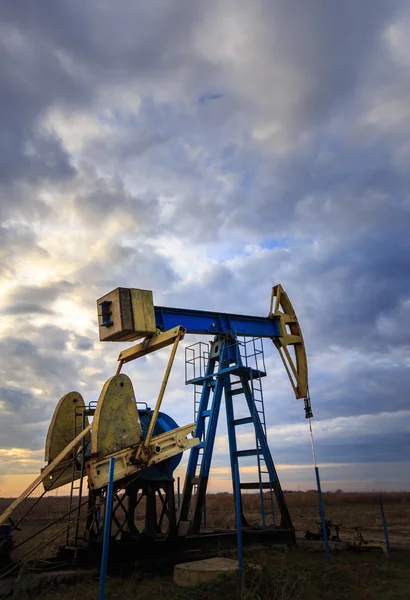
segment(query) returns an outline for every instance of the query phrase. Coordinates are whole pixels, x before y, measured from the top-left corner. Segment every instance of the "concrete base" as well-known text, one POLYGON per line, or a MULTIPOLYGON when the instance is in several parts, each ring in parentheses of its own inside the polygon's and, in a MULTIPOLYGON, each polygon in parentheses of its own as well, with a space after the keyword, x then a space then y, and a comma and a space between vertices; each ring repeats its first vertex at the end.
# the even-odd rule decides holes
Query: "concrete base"
POLYGON ((238 571, 238 564, 236 560, 220 557, 179 564, 174 567, 174 584, 185 587, 192 586, 198 583, 212 581, 223 575, 238 571))

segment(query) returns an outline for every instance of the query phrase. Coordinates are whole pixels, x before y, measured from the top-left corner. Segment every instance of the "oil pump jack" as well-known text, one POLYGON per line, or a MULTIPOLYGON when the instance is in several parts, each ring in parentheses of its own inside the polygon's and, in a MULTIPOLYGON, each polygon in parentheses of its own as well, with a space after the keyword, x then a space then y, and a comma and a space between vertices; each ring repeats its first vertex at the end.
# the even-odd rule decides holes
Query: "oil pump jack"
POLYGON ((87 556, 87 562, 100 555, 110 458, 114 458, 114 490, 111 520, 111 542, 117 547, 116 557, 125 556, 145 557, 163 552, 176 554, 198 548, 207 548, 210 552, 235 545, 235 531, 203 529, 203 521, 207 489, 222 398, 225 404, 227 436, 233 488, 241 490, 238 503, 245 544, 248 540, 292 544, 295 538, 291 519, 268 444, 262 382, 266 374, 262 340, 270 338, 278 351, 297 399, 303 399, 306 418, 312 417, 308 386, 307 358, 301 330, 291 302, 281 286, 276 284, 272 290, 269 314, 265 317, 156 306, 150 290, 117 288, 97 301, 99 333, 101 342, 139 342, 120 352, 116 374, 105 383, 97 402, 86 403, 79 392, 73 391, 63 396, 58 403, 49 427, 45 445, 46 466, 34 482, 9 507, 0 517, 0 526, 6 523, 38 486, 43 485, 42 495, 63 486, 69 486, 66 539, 60 555, 87 556), (210 343, 198 342, 186 348, 186 382, 194 386, 195 422, 179 427, 171 417, 160 410, 178 345, 187 333, 212 337, 210 343), (136 400, 130 378, 121 372, 124 365, 168 346, 172 347, 154 409, 136 400), (242 491, 254 490, 260 498, 261 527, 250 527, 242 503, 242 491), (174 487, 174 472, 185 450, 190 451, 180 507, 176 510, 174 487), (252 474, 253 481, 244 481, 243 471, 252 474))

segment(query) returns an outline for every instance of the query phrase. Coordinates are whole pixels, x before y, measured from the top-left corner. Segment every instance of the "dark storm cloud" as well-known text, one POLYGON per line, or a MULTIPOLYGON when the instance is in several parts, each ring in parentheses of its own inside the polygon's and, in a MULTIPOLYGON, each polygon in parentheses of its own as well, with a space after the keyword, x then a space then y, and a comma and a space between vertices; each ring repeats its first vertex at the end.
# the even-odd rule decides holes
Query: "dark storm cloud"
POLYGON ((49 398, 63 390, 68 386, 82 377, 77 370, 88 364, 87 354, 80 355, 70 351, 70 345, 78 341, 75 335, 71 331, 52 324, 40 325, 31 324, 27 319, 15 319, 13 323, 13 333, 2 337, 0 341, 1 373, 4 382, 13 387, 25 387, 29 389, 44 389, 44 399, 49 398))
MULTIPOLYGON (((43 180, 61 180, 72 176, 75 172, 70 163, 68 154, 57 137, 51 132, 44 131, 38 119, 51 104, 69 97, 73 100, 83 96, 81 89, 62 66, 46 36, 42 40, 30 38, 22 23, 9 23, 7 17, 9 7, 3 6, 0 12, 1 21, 0 49, 2 57, 0 68, 1 89, 0 94, 0 125, 2 133, 0 137, 0 182, 1 216, 7 216, 21 205, 29 212, 33 209, 33 204, 38 204, 40 209, 44 208, 43 204, 24 184, 34 185, 43 180)), ((24 7, 15 5, 16 14, 24 20, 24 7)))
POLYGON ((86 265, 75 272, 75 279, 82 285, 81 292, 84 298, 89 298, 93 305, 96 299, 96 294, 102 295, 117 287, 138 287, 142 289, 165 290, 178 282, 179 277, 170 264, 168 260, 155 250, 155 246, 148 244, 146 240, 140 242, 138 234, 129 231, 124 234, 123 243, 118 243, 108 238, 101 246, 101 254, 93 259, 88 261, 86 265))
MULTIPOLYGON (((292 235, 303 239, 319 236, 326 241, 341 237, 348 239, 369 229, 404 234, 408 229, 409 200, 407 191, 410 183, 409 172, 396 163, 396 152, 407 144, 405 133, 410 125, 410 111, 403 131, 388 133, 378 140, 371 139, 365 130, 363 136, 354 139, 342 128, 351 126, 359 116, 353 112, 342 121, 341 131, 329 132, 335 147, 327 140, 315 140, 311 147, 282 156, 261 155, 254 146, 238 148, 224 156, 222 172, 229 176, 240 172, 242 176, 221 202, 212 197, 198 207, 199 217, 188 208, 193 199, 188 196, 171 218, 170 224, 183 238, 193 229, 200 235, 213 235, 214 240, 221 239, 227 229, 232 236, 253 242, 292 235)), ((223 153, 216 138, 216 151, 223 153)), ((407 96, 408 90, 403 90, 403 96, 407 96)), ((219 156, 215 160, 218 165, 219 156)))
MULTIPOLYGON (((195 292, 196 282, 188 282, 179 290, 174 291, 179 303, 185 295, 194 297, 201 294, 200 308, 207 304, 214 309, 221 304, 223 295, 229 290, 229 295, 226 299, 227 310, 241 312, 244 306, 253 306, 253 313, 268 314, 270 286, 281 281, 289 295, 301 320, 309 350, 317 351, 325 344, 348 349, 364 350, 369 354, 387 351, 391 344, 404 347, 410 346, 410 331, 404 316, 407 310, 406 303, 410 296, 410 283, 406 274, 410 269, 410 237, 383 230, 381 221, 379 227, 361 234, 354 231, 327 243, 319 237, 318 243, 286 242, 277 248, 262 250, 253 256, 228 264, 208 268, 201 280, 207 291, 195 292), (392 336, 393 329, 400 331, 400 335, 392 336)), ((407 227, 403 217, 402 227, 407 227)))
MULTIPOLYGON (((3 313, 7 328, 0 342, 0 363, 4 381, 0 396, 8 415, 0 423, 1 446, 39 444, 57 399, 78 381, 94 398, 108 368, 101 356, 91 358, 97 331, 71 332, 67 313, 65 327, 55 326, 55 302, 70 296, 83 307, 95 310, 95 298, 120 285, 153 289, 157 300, 182 306, 267 314, 270 285, 279 282, 285 286, 301 319, 309 352, 313 408, 319 419, 405 409, 409 379, 403 355, 409 348, 409 180, 405 150, 410 122, 407 111, 389 128, 382 119, 368 120, 376 101, 387 106, 392 99, 405 100, 410 92, 407 70, 389 54, 385 34, 387 26, 400 18, 401 2, 304 0, 243 3, 232 2, 114 3, 108 1, 26 2, 3 3, 0 9, 0 165, 1 267, 6 280, 17 279, 6 293, 3 313), (52 251, 43 249, 56 221, 62 231, 83 231, 84 242, 76 253, 57 256, 64 266, 64 281, 35 287, 18 280, 17 262, 26 253, 53 262, 52 251), (108 128, 103 135, 88 138, 80 149, 70 150, 63 134, 57 134, 59 120, 82 113, 108 128), (172 238, 182 241, 193 276, 184 278, 172 262, 172 238), (193 249, 205 244, 216 264, 196 266, 193 249), (124 91, 140 103, 136 109, 124 109, 115 104, 124 91), (242 248, 246 243, 261 244, 258 252, 242 248)), ((400 460, 401 452, 391 433, 363 441, 350 431, 341 442, 319 440, 319 447, 330 460, 400 460)), ((272 421, 300 422, 301 404, 288 405, 288 383, 280 379, 267 410, 272 421)), ((278 459, 283 462, 304 461, 305 448, 284 444, 278 459)), ((146 371, 139 379, 148 385, 157 372, 146 371)), ((399 431, 396 441, 408 449, 399 431)), ((115 355, 113 347, 103 355, 115 355)))
POLYGON ((29 404, 32 400, 32 394, 28 393, 26 390, 17 388, 10 388, 0 387, 0 396, 3 407, 6 411, 18 412, 22 410, 26 410, 29 408, 29 404))
POLYGON ((104 235, 104 230, 108 223, 117 219, 122 220, 123 228, 121 235, 126 238, 139 235, 141 239, 156 234, 159 217, 159 203, 157 197, 140 197, 129 192, 126 188, 123 181, 118 177, 92 178, 91 175, 88 181, 84 181, 79 190, 77 186, 74 202, 74 211, 88 227, 100 229, 102 235, 104 235))
POLYGON ((48 284, 40 286, 15 286, 12 291, 7 297, 7 305, 0 312, 11 315, 36 314, 52 314, 52 305, 59 296, 65 293, 72 288, 72 284, 67 281, 61 281, 54 284, 48 284))
POLYGON ((86 351, 92 350, 94 345, 92 340, 85 336, 80 336, 76 335, 74 339, 73 347, 77 350, 85 352, 86 351))
MULTIPOLYGON (((390 432, 386 435, 380 434, 372 436, 362 436, 349 433, 338 441, 334 441, 330 435, 326 440, 316 441, 315 445, 318 458, 321 462, 338 463, 368 463, 408 461, 410 453, 410 443, 408 434, 400 432, 395 436, 390 432)), ((305 440, 301 444, 294 440, 290 445, 286 440, 279 446, 273 446, 272 453, 275 461, 280 464, 309 464, 311 457, 307 452, 308 445, 305 440)))
POLYGON ((49 4, 43 1, 34 6, 28 1, 13 5, 2 6, 2 22, 11 32, 25 37, 28 48, 36 51, 35 61, 37 57, 46 59, 40 74, 50 71, 54 76, 51 82, 53 91, 65 102, 76 104, 85 100, 89 100, 101 79, 111 78, 120 81, 137 72, 141 77, 151 78, 190 62, 190 54, 183 41, 198 18, 199 7, 190 2, 180 2, 171 7, 137 4, 124 0, 119 7, 108 3, 82 2, 78 0, 69 3, 49 4), (54 51, 51 56, 43 56, 42 51, 51 46, 54 51))
POLYGON ((22 255, 29 255, 34 258, 45 259, 49 256, 45 249, 38 245, 37 237, 29 226, 15 225, 13 226, 0 226, 0 276, 6 280, 12 278, 16 270, 16 264, 22 255))
MULTIPOLYGON (((205 35, 200 26, 212 15, 213 2, 206 10, 195 3, 180 2, 168 7, 124 2, 121 7, 107 3, 77 2, 52 4, 24 2, 2 6, 3 41, 6 60, 2 61, 4 86, 3 117, 10 130, 8 152, 1 154, 16 163, 18 158, 20 177, 29 177, 32 160, 34 172, 45 178, 53 173, 60 179, 73 173, 60 142, 51 134, 34 133, 37 118, 51 105, 72 107, 90 106, 102 83, 137 81, 143 90, 154 81, 166 83, 176 74, 179 82, 189 81, 194 88, 200 79, 206 77, 207 82, 231 82, 229 75, 232 65, 222 61, 218 64, 197 51, 190 51, 195 35, 205 35)), ((253 25, 246 32, 248 42, 257 41, 257 50, 262 57, 261 70, 269 56, 272 71, 267 78, 269 92, 278 70, 285 73, 285 88, 289 87, 293 70, 298 76, 298 90, 292 96, 292 114, 286 117, 286 126, 302 130, 326 119, 334 107, 351 100, 367 66, 380 54, 380 33, 393 16, 399 3, 371 2, 338 4, 319 1, 308 9, 302 1, 269 3, 260 2, 235 14, 235 5, 228 2, 221 7, 221 13, 237 19, 240 26, 249 13, 253 25)), ((258 71, 246 62, 243 71, 239 61, 235 68, 238 76, 250 75, 250 82, 245 82, 260 98, 259 79, 252 87, 252 77, 258 71), (247 66, 251 68, 250 74, 245 72, 247 66)), ((5 170, 10 178, 13 171, 9 165, 5 170)), ((243 90, 234 89, 238 96, 243 90)))
POLYGON ((75 356, 70 356, 66 354, 69 331, 50 325, 36 327, 27 323, 28 321, 16 322, 15 335, 3 336, 0 342, 0 354, 2 358, 2 370, 6 381, 13 385, 24 385, 28 388, 37 387, 64 386, 64 374, 74 376, 74 366, 75 356))
MULTIPOLYGON (((313 402, 316 407, 315 414, 318 418, 328 418, 335 415, 344 416, 366 414, 377 414, 384 411, 392 411, 407 410, 409 406, 407 396, 401 392, 408 386, 408 374, 405 368, 393 363, 385 365, 379 363, 377 359, 372 361, 370 357, 369 363, 355 365, 353 359, 348 367, 332 373, 331 379, 318 369, 311 375, 311 387, 313 395, 313 402)), ((335 355, 335 365, 339 358, 335 355)))
MULTIPOLYGON (((396 434, 369 436, 369 439, 365 438, 352 439, 349 435, 349 444, 346 445, 346 440, 342 439, 337 445, 331 441, 324 441, 317 444, 318 452, 330 462, 388 462, 407 461, 410 454, 410 442, 409 435, 403 432, 399 432, 396 434)), ((405 483, 405 477, 402 482, 405 483)))
MULTIPOLYGON (((320 420, 334 416, 373 414, 388 410, 393 412, 408 409, 408 400, 403 391, 409 386, 409 374, 405 361, 410 345, 408 321, 410 285, 405 273, 409 271, 407 238, 383 235, 376 232, 345 241, 341 240, 318 252, 312 247, 279 248, 263 251, 249 259, 227 266, 212 268, 202 277, 202 288, 194 283, 186 284, 176 293, 173 304, 180 305, 187 297, 192 298, 192 307, 217 309, 221 306, 230 311, 267 315, 270 291, 269 284, 281 282, 289 294, 300 320, 306 344, 310 367, 310 390, 315 418, 320 420)), ((269 363, 269 378, 264 381, 266 407, 269 423, 299 422, 303 415, 303 405, 295 401, 285 374, 282 370, 279 357, 271 344, 265 342, 265 353, 274 357, 269 363)))
MULTIPOLYGON (((348 348, 357 348, 371 352, 385 352, 392 343, 399 347, 410 347, 410 328, 407 322, 402 320, 402 305, 410 298, 410 282, 406 274, 410 269, 410 236, 389 230, 388 226, 382 231, 382 220, 378 228, 365 234, 348 238, 326 255, 312 263, 308 272, 312 280, 318 282, 323 290, 322 297, 314 307, 311 303, 309 309, 320 311, 321 316, 321 331, 332 331, 332 343, 348 348), (401 320, 400 335, 393 339, 388 328, 382 326, 382 319, 393 321, 401 320)), ((402 228, 406 227, 403 214, 402 228)))
MULTIPOLYGON (((296 155, 278 159, 274 167, 267 162, 257 165, 252 175, 253 185, 243 190, 230 218, 233 228, 238 227, 238 233, 243 235, 246 229, 258 228, 262 237, 292 235, 303 237, 320 235, 323 239, 336 236, 349 237, 367 229, 382 227, 382 229, 403 231, 407 224, 408 205, 407 192, 409 181, 408 173, 399 171, 393 164, 393 149, 382 148, 378 145, 370 147, 359 139, 353 144, 348 144, 346 148, 332 153, 323 161, 318 159, 314 150, 308 156, 300 157, 296 155), (253 199, 251 212, 247 209, 253 199)), ((398 147, 402 142, 398 140, 392 140, 398 147)))
POLYGON ((69 331, 52 325, 36 326, 30 325, 27 321, 15 322, 14 335, 3 336, 0 341, 0 373, 2 384, 0 391, 0 406, 1 410, 0 429, 0 445, 4 447, 41 448, 44 444, 44 439, 54 408, 61 396, 71 390, 79 390, 89 402, 91 393, 95 394, 96 380, 98 369, 95 370, 94 381, 82 381, 81 370, 89 364, 88 352, 94 340, 90 340, 85 336, 76 336, 69 331), (71 342, 76 352, 71 352, 69 348, 71 342))

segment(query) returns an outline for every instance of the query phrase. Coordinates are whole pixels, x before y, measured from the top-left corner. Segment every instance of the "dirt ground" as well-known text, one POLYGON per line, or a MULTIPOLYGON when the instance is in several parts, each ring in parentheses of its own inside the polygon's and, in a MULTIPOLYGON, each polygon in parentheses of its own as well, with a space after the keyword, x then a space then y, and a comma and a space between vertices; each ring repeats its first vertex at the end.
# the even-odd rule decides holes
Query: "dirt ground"
MULTIPOLYGON (((379 502, 379 494, 371 492, 353 493, 345 493, 340 491, 323 494, 326 518, 340 525, 340 540, 352 541, 356 534, 354 528, 359 526, 364 537, 370 542, 384 542, 385 538, 379 502)), ((382 498, 391 546, 396 549, 410 549, 410 492, 382 493, 382 498)), ((299 539, 303 538, 306 530, 317 532, 319 517, 317 494, 316 490, 308 492, 285 492, 286 501, 299 539)), ((215 494, 207 496, 207 526, 235 528, 235 520, 232 494, 215 494)), ((250 523, 260 524, 260 516, 258 511, 259 499, 256 494, 246 494, 244 498, 244 511, 250 523)))
MULTIPOLYGON (((172 583, 172 573, 159 576, 149 575, 136 571, 127 579, 109 578, 106 587, 106 600, 153 600, 213 600, 217 598, 227 600, 408 600, 410 593, 410 551, 394 552, 390 558, 379 552, 359 553, 339 552, 331 555, 331 564, 327 566, 323 554, 305 552, 295 549, 282 553, 265 551, 246 556, 247 563, 262 565, 262 573, 246 568, 243 582, 241 586, 236 575, 210 583, 188 588, 179 588, 172 583)), ((36 592, 29 580, 23 577, 14 597, 41 600, 48 598, 59 600, 95 600, 98 596, 98 575, 92 579, 84 580, 74 585, 50 585, 36 592)))
MULTIPOLYGON (((340 539, 351 542, 356 534, 354 527, 360 527, 363 535, 369 542, 381 543, 385 540, 379 503, 379 494, 370 492, 350 493, 340 491, 323 494, 326 513, 326 518, 340 525, 340 539)), ((29 513, 21 524, 22 531, 15 532, 15 539, 17 544, 49 525, 53 521, 60 518, 61 522, 47 529, 38 539, 34 539, 17 550, 19 555, 31 548, 38 546, 37 556, 43 558, 50 555, 59 544, 64 543, 66 519, 63 518, 68 509, 68 498, 64 496, 54 496, 50 495, 43 498, 29 513), (47 547, 44 542, 58 535, 62 533, 47 547)), ((382 496, 391 546, 395 549, 410 549, 410 492, 383 493, 382 496)), ((308 492, 285 492, 286 501, 299 539, 303 538, 306 530, 317 532, 319 519, 317 491, 308 492)), ((211 527, 234 529, 235 525, 234 503, 232 493, 208 494, 206 502, 206 526, 211 527)), ((244 511, 250 525, 261 526, 259 494, 252 493, 243 495, 244 511)), ((13 517, 15 521, 23 516, 35 499, 26 501, 13 517)), ((6 498, 0 498, 0 514, 12 501, 6 498)), ((143 506, 140 507, 141 514, 136 516, 143 519, 143 506)))
MULTIPOLYGON (((119 598, 126 600, 139 596, 139 600, 151 599, 154 594, 159 599, 210 599, 220 595, 226 598, 285 600, 308 600, 312 598, 398 600, 410 597, 410 492, 382 494, 392 553, 390 559, 380 550, 361 552, 332 552, 330 566, 326 565, 324 552, 311 552, 302 542, 298 548, 279 553, 267 550, 259 551, 254 555, 247 553, 246 561, 264 566, 263 575, 248 574, 242 589, 238 585, 237 578, 192 590, 180 589, 173 585, 171 574, 155 577, 137 572, 128 580, 109 579, 106 598, 119 598)), ((370 543, 385 543, 384 533, 377 493, 324 493, 324 500, 327 518, 340 524, 340 539, 351 542, 355 535, 354 527, 360 526, 364 537, 370 543)), ((297 539, 302 540, 306 530, 317 531, 318 521, 317 494, 313 492, 286 492, 286 499, 297 534, 297 539)), ((65 514, 68 501, 65 497, 49 497, 40 502, 22 522, 22 532, 16 532, 16 542, 19 543, 65 514)), ((214 494, 207 497, 207 527, 235 528, 232 494, 214 494)), ((52 597, 57 600, 97 598, 98 581, 87 580, 70 587, 59 586, 43 589, 37 596, 34 588, 29 595, 34 598, 52 597)), ((65 539, 64 518, 61 523, 53 525, 42 534, 17 550, 23 558, 27 549, 37 546, 36 555, 40 558, 49 557, 65 539)), ((257 494, 246 494, 244 498, 244 510, 250 523, 256 525, 260 523, 258 512, 259 499, 257 494)), ((0 499, 0 513, 10 503, 10 499, 0 499)), ((28 503, 17 513, 17 519, 25 513, 28 507, 28 503)), ((19 597, 25 597, 23 576, 19 597)))

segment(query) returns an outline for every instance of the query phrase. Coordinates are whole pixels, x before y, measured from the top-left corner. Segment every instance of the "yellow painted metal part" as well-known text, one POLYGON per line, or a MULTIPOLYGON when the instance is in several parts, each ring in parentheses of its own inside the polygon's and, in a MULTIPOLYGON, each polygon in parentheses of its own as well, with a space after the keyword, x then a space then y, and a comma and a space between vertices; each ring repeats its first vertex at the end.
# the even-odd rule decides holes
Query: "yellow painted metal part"
POLYGON ((91 459, 86 465, 86 470, 88 477, 89 484, 92 489, 99 489, 108 483, 109 462, 111 457, 115 458, 114 480, 118 481, 134 475, 135 476, 148 466, 161 462, 195 446, 200 442, 199 438, 189 437, 193 432, 195 428, 195 423, 186 425, 151 438, 151 442, 147 447, 140 444, 123 450, 101 458, 91 459))
POLYGON ((137 476, 144 468, 165 460, 199 444, 199 439, 191 437, 195 428, 194 423, 152 437, 153 432, 179 341, 185 334, 184 327, 178 327, 140 344, 119 355, 120 362, 133 359, 171 344, 173 345, 145 441, 142 437, 142 431, 131 382, 125 374, 116 375, 107 381, 98 401, 93 423, 93 430, 91 438, 91 460, 87 462, 86 469, 90 487, 94 489, 99 489, 108 483, 109 462, 111 457, 115 458, 114 480, 118 481, 133 475, 137 476))
MULTIPOLYGON (((53 470, 49 477, 43 480, 43 486, 46 491, 51 491, 70 483, 73 479, 73 478, 74 472, 72 464, 73 456, 69 456, 60 462, 53 470)), ((78 474, 74 479, 79 479, 78 474)), ((77 468, 75 472, 79 471, 77 468)))
POLYGON ((101 341, 121 341, 136 340, 148 336, 154 335, 156 331, 155 314, 153 300, 153 295, 151 290, 147 290, 123 288, 118 288, 104 296, 97 301, 99 329, 99 336, 101 341), (108 311, 111 323, 108 325, 103 323, 102 312, 102 303, 109 303, 108 311))
POLYGON ((131 296, 128 288, 117 288, 101 298, 97 300, 97 306, 99 329, 99 335, 100 341, 105 341, 126 340, 132 337, 134 328, 131 301, 131 296), (103 325, 102 303, 109 303, 109 307, 108 311, 110 315, 111 324, 107 327, 103 325))
POLYGON ((180 326, 175 328, 153 336, 152 337, 148 337, 142 342, 124 350, 118 355, 118 361, 126 363, 171 345, 177 337, 181 340, 184 337, 186 330, 180 326))
POLYGON ((10 516, 42 481, 51 476, 55 469, 61 462, 65 458, 75 449, 85 436, 89 435, 91 427, 90 423, 83 431, 70 442, 50 464, 43 469, 40 474, 26 489, 0 516, 0 526, 5 523, 10 516))
POLYGON ((308 369, 306 352, 301 330, 296 314, 288 296, 280 284, 272 287, 272 292, 269 316, 274 316, 279 318, 279 324, 281 332, 281 337, 273 340, 282 360, 289 378, 296 397, 298 399, 308 397, 308 369), (294 355, 293 357, 288 347, 294 348, 294 355))
POLYGON ((184 337, 185 329, 181 327, 177 327, 178 331, 175 337, 162 383, 160 389, 157 400, 151 420, 149 426, 144 444, 145 446, 149 446, 153 433, 156 423, 163 398, 168 381, 170 373, 176 353, 180 339, 184 337))
POLYGON ((156 324, 152 290, 130 289, 132 310, 134 322, 134 330, 137 336, 133 339, 138 339, 138 337, 153 335, 156 331, 156 324))
MULTIPOLYGON (((48 464, 74 439, 74 417, 76 409, 85 408, 84 400, 80 393, 74 391, 66 394, 60 399, 56 407, 51 421, 48 430, 45 447, 45 460, 48 464)), ((85 425, 88 426, 88 418, 85 416, 85 425)))
MULTIPOLYGON (((56 407, 48 430, 45 447, 45 460, 48 464, 53 461, 56 456, 66 448, 75 437, 74 424, 74 418, 77 410, 77 415, 78 425, 82 424, 81 410, 85 410, 85 405, 84 400, 80 393, 76 392, 69 392, 61 398, 56 407)), ((70 456, 60 462, 53 470, 49 477, 43 480, 44 489, 48 491, 62 486, 71 482, 73 476, 72 461, 72 457, 70 456)), ((85 427, 89 425, 88 417, 84 416, 84 423, 85 427)), ((90 439, 90 433, 88 433, 85 439, 85 443, 88 443, 90 439)))
POLYGON ((91 455, 106 456, 134 445, 139 444, 142 440, 142 429, 137 408, 132 384, 128 376, 123 373, 112 377, 106 382, 99 397, 93 421, 93 427, 91 437, 91 455))

